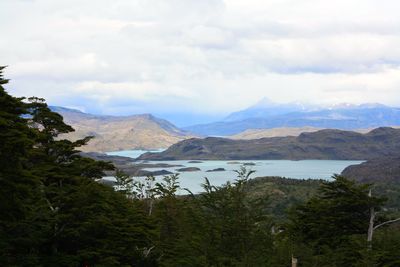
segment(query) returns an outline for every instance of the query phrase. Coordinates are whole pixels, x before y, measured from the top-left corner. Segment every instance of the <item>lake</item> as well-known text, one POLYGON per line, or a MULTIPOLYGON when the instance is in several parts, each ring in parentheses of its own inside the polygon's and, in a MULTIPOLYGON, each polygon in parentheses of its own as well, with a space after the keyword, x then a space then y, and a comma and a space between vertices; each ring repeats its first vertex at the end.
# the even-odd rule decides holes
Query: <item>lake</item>
MULTIPOLYGON (((212 160, 202 161, 198 163, 191 163, 186 160, 179 160, 175 161, 159 161, 153 163, 165 163, 176 165, 182 165, 185 167, 197 167, 201 171, 187 172, 178 172, 177 169, 184 167, 162 168, 154 168, 144 169, 149 171, 166 170, 175 173, 180 173, 180 184, 182 188, 187 188, 195 193, 202 191, 201 183, 205 182, 203 177, 207 177, 213 185, 221 185, 227 182, 236 179, 236 174, 234 171, 239 169, 242 164, 253 165, 245 167, 256 172, 251 177, 272 176, 277 176, 300 179, 321 179, 330 180, 333 174, 339 174, 348 166, 362 163, 364 161, 338 160, 302 160, 298 161, 284 160, 242 160, 220 161, 212 160), (223 168, 227 171, 215 172, 208 172, 206 171, 216 169, 223 168)), ((148 151, 129 150, 129 151, 110 152, 106 154, 112 155, 125 156, 135 158, 148 151)), ((158 177, 160 180, 162 177, 158 177)))
POLYGON ((105 153, 109 155, 119 156, 123 156, 132 158, 136 158, 143 154, 147 152, 161 152, 165 150, 166 149, 160 149, 158 150, 127 150, 121 151, 109 152, 105 153))

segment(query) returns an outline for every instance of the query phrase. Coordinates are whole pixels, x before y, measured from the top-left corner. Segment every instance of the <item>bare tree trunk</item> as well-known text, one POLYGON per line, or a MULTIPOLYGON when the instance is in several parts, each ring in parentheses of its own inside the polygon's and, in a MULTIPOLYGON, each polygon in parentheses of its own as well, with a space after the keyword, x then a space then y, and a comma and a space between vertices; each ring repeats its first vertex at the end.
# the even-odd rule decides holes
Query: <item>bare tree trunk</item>
POLYGON ((293 257, 292 255, 292 265, 290 266, 295 267, 299 266, 297 265, 298 263, 298 259, 293 257))
POLYGON ((367 240, 368 244, 368 246, 370 249, 372 245, 372 241, 374 232, 374 223, 376 212, 375 214, 374 207, 371 207, 370 210, 370 216, 368 232, 367 240))
MULTIPOLYGON (((374 230, 374 222, 376 214, 374 208, 375 207, 370 207, 370 216, 368 232, 367 239, 369 249, 371 249, 372 245, 372 241, 374 230)), ((372 191, 370 188, 369 193, 369 197, 372 197, 372 191)))
POLYGON ((149 209, 148 216, 151 216, 152 215, 153 207, 154 200, 151 198, 149 202, 149 209))

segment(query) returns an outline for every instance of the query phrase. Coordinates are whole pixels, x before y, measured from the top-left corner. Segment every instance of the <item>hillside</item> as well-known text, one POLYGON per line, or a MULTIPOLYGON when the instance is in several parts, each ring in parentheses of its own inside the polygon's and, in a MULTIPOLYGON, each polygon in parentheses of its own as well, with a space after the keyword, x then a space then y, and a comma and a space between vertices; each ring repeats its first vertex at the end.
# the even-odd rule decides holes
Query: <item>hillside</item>
POLYGON ((370 160, 359 165, 354 165, 350 166, 343 170, 342 175, 360 182, 369 183, 383 182, 386 183, 395 183, 400 184, 400 157, 384 157, 370 160))
POLYGON ((315 132, 323 129, 319 128, 311 127, 280 127, 282 128, 262 129, 249 129, 237 134, 229 136, 227 136, 227 138, 234 139, 243 139, 247 140, 252 139, 269 138, 274 137, 295 136, 299 136, 301 133, 306 132, 315 132))
POLYGON ((399 194, 400 190, 400 156, 395 157, 384 157, 372 159, 358 165, 353 165, 346 168, 342 171, 341 175, 359 182, 373 184, 373 194, 385 196, 388 200, 384 207, 390 211, 399 214, 400 200, 399 194))
MULTIPOLYGON (((265 138, 277 137, 294 136, 298 136, 302 133, 312 132, 316 132, 324 129, 321 128, 310 127, 304 126, 306 127, 287 127, 267 129, 250 129, 235 135, 227 136, 227 138, 234 139, 242 139, 247 140, 265 138)), ((360 133, 367 133, 373 129, 355 129, 354 131, 360 133)))
POLYGON ((188 133, 182 131, 167 121, 155 117, 149 114, 126 116, 102 116, 83 113, 77 110, 58 107, 51 107, 53 111, 56 111, 64 117, 64 121, 75 129, 75 132, 60 137, 73 140, 90 135, 96 137, 80 150, 86 151, 97 152, 113 151, 135 149, 151 149, 166 148, 175 143, 191 137, 188 133))
POLYGON ((234 135, 250 129, 264 129, 288 127, 304 127, 342 129, 349 130, 370 128, 374 128, 384 126, 393 126, 400 125, 400 109, 377 104, 365 104, 360 106, 342 105, 327 108, 313 109, 301 111, 297 111, 281 114, 271 113, 268 108, 264 113, 260 111, 257 113, 253 112, 247 113, 248 112, 240 113, 242 115, 228 116, 227 120, 213 123, 189 126, 183 129, 201 135, 206 135, 223 136, 234 135))
POLYGON ((368 133, 364 134, 350 131, 332 130, 323 130, 311 133, 303 133, 296 137, 282 137, 264 138, 252 140, 234 140, 223 138, 210 137, 203 139, 194 138, 182 141, 172 146, 165 151, 160 153, 147 153, 138 158, 142 160, 207 160, 260 159, 289 159, 293 160, 312 159, 360 160, 365 160, 385 156, 394 156, 400 154, 400 130, 392 128, 378 128, 368 133))

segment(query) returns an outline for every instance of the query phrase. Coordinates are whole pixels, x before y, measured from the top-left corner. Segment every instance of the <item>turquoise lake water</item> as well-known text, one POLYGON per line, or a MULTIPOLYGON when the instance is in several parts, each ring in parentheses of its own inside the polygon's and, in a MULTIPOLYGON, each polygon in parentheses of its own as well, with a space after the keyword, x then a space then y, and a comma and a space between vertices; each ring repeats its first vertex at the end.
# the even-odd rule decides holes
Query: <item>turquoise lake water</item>
POLYGON ((144 150, 127 150, 123 151, 107 152, 106 154, 110 155, 119 156, 123 156, 127 157, 136 158, 143 154, 147 152, 161 152, 165 150, 166 149, 161 149, 157 150, 150 150, 152 151, 144 150))
MULTIPOLYGON (((189 163, 189 161, 179 161, 158 161, 153 163, 163 163, 178 165, 182 165, 185 167, 196 167, 201 169, 200 171, 190 172, 178 172, 177 169, 184 167, 162 168, 153 168, 145 169, 151 171, 162 170, 166 170, 171 172, 180 174, 180 184, 182 188, 186 188, 196 193, 202 191, 201 185, 204 181, 204 177, 207 177, 213 185, 221 185, 227 182, 236 179, 236 174, 233 170, 238 170, 243 163, 254 163, 254 166, 246 166, 247 168, 256 171, 251 177, 272 176, 277 176, 300 179, 321 179, 330 180, 333 174, 339 174, 348 166, 362 163, 364 161, 336 160, 302 160, 298 161, 284 160, 253 160, 223 161, 201 161, 201 163, 189 163), (211 169, 223 168, 227 171, 217 172, 206 172, 211 169), (230 164, 234 162, 240 162, 237 164, 230 164)), ((125 156, 135 158, 146 151, 131 150, 127 151, 110 152, 106 154, 112 155, 125 156)), ((157 177, 158 180, 163 177, 157 177)))

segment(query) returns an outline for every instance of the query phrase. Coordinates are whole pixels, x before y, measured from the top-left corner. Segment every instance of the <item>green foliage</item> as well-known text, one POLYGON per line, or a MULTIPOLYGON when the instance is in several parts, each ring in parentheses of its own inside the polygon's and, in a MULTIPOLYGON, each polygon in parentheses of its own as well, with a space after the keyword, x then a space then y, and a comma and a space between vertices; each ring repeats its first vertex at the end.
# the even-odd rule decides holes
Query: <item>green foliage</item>
POLYGON ((221 265, 234 266, 265 266, 268 262, 269 251, 272 246, 271 228, 272 224, 271 218, 265 211, 267 198, 251 199, 246 188, 250 175, 254 172, 248 171, 243 167, 237 172, 238 179, 221 187, 212 186, 207 178, 203 186, 206 192, 200 195, 197 199, 199 205, 202 211, 201 215, 204 221, 203 246, 204 251, 209 266, 217 266, 221 265))
POLYGON ((3 79, 1 71, 4 67, 0 67, 0 72, 0 178, 0 212, 1 216, 0 225, 0 265, 5 266, 10 265, 12 261, 20 256, 22 256, 34 265, 37 260, 37 254, 30 249, 37 246, 43 238, 39 227, 31 222, 36 220, 40 222, 43 211, 41 207, 34 205, 40 201, 40 192, 32 188, 38 188, 41 180, 26 168, 29 161, 29 152, 34 143, 35 132, 27 126, 27 121, 23 116, 28 111, 28 106, 22 102, 23 98, 16 98, 8 95, 2 86, 8 82, 3 79))
POLYGON ((171 174, 173 175, 164 176, 163 181, 158 183, 156 183, 155 188, 156 194, 162 198, 168 198, 175 197, 176 192, 177 192, 180 187, 178 182, 179 174, 171 174))
POLYGON ((372 253, 370 250, 365 251, 365 254, 371 257, 376 266, 380 266, 391 267, 400 266, 400 259, 399 255, 400 247, 400 227, 393 226, 380 231, 376 235, 375 233, 373 248, 372 253))
POLYGON ((308 249, 311 249, 313 256, 309 260, 322 266, 357 266, 362 256, 361 250, 367 248, 366 239, 370 216, 370 208, 373 207, 378 211, 384 203, 386 199, 375 197, 370 197, 369 192, 371 185, 365 184, 358 184, 343 177, 339 176, 335 176, 333 182, 327 182, 323 183, 319 190, 319 193, 304 204, 296 206, 291 212, 289 217, 291 221, 288 226, 288 233, 298 248, 295 253, 300 257, 305 247, 301 244, 307 244, 308 249))
POLYGON ((365 234, 368 228, 370 207, 374 207, 378 208, 384 203, 384 199, 367 196, 371 185, 360 185, 341 176, 334 176, 335 182, 323 182, 318 195, 312 198, 305 204, 297 206, 293 211, 290 218, 292 220, 291 229, 291 234, 297 238, 305 242, 313 242, 316 247, 327 246, 334 248, 343 245, 348 239, 348 237, 354 234, 365 234))
POLYGON ((51 249, 53 250, 48 266, 61 265, 58 263, 68 259, 68 263, 64 266, 78 266, 84 262, 91 266, 95 265, 106 266, 117 266, 126 265, 130 266, 142 258, 142 249, 149 247, 151 245, 149 241, 152 235, 146 218, 139 208, 134 206, 122 195, 116 194, 112 189, 96 183, 88 182, 70 195, 68 201, 65 203, 63 217, 58 221, 58 228, 63 230, 57 233, 57 238, 53 242, 51 249))
POLYGON ((120 170, 116 170, 115 177, 116 180, 115 189, 118 192, 120 192, 127 196, 127 198, 132 198, 134 193, 133 192, 133 188, 134 188, 133 184, 133 180, 130 176, 126 174, 122 171, 120 170))
POLYGON ((264 208, 275 216, 278 221, 284 221, 287 217, 287 212, 291 206, 303 203, 316 194, 318 189, 323 181, 311 179, 306 180, 282 178, 283 177, 259 177, 254 179, 248 180, 247 189, 250 199, 258 199, 268 195, 268 205, 264 208))

